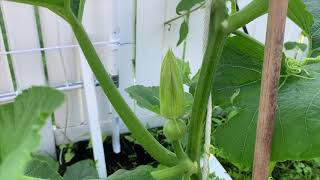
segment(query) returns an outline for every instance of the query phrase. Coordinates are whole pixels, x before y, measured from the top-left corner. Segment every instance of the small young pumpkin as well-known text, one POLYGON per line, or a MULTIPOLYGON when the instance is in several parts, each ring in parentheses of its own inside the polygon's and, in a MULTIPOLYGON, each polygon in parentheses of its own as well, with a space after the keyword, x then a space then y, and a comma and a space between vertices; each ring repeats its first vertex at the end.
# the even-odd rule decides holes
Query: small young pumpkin
POLYGON ((167 120, 164 125, 163 130, 164 134, 168 140, 172 141, 176 141, 182 139, 185 134, 186 134, 187 128, 187 127, 184 121, 180 119, 176 119, 178 120, 167 120))
POLYGON ((183 79, 178 65, 177 60, 171 49, 169 49, 162 63, 160 79, 160 114, 170 120, 172 119, 176 119, 183 115, 184 101, 183 79))

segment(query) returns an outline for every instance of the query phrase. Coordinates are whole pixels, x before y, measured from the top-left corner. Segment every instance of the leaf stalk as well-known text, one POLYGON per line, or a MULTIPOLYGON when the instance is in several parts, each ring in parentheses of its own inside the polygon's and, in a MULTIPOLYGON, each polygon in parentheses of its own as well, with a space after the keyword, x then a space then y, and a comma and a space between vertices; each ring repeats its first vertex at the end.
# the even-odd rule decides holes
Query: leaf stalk
MULTIPOLYGON (((208 45, 205 54, 201 69, 198 83, 195 94, 194 103, 192 109, 191 117, 190 122, 190 130, 188 140, 187 152, 191 160, 198 162, 200 161, 201 150, 201 146, 203 134, 204 123, 208 101, 214 78, 214 75, 218 65, 220 59, 227 35, 225 31, 225 26, 223 25, 227 16, 226 5, 225 0, 216 0, 212 8, 210 17, 209 34, 208 45)), ((202 177, 198 176, 193 176, 193 179, 199 179, 202 177)))

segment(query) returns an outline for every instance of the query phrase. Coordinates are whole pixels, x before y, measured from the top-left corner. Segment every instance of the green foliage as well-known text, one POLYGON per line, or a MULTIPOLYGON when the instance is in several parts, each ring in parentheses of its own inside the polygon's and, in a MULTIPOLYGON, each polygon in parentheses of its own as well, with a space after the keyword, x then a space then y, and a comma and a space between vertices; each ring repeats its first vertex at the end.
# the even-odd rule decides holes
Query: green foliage
POLYGON ((71 0, 71 7, 72 11, 76 16, 77 17, 80 19, 82 19, 83 12, 84 8, 85 0, 71 0))
POLYGON ((320 178, 320 163, 319 159, 312 159, 314 160, 306 161, 291 161, 281 162, 276 164, 275 169, 272 174, 273 179, 288 180, 293 180, 308 179, 319 180, 320 178))
POLYGON ((182 74, 183 80, 183 84, 186 85, 190 86, 192 82, 192 80, 190 78, 191 72, 189 64, 190 63, 184 60, 177 59, 177 63, 179 67, 182 74))
POLYGON ((293 42, 286 42, 284 46, 286 50, 289 50, 298 49, 302 51, 305 51, 307 49, 307 45, 303 43, 293 42))
MULTIPOLYGON (((293 21, 307 34, 311 33, 311 26, 313 25, 314 19, 313 21, 313 16, 308 10, 308 9, 304 3, 305 0, 295 0, 290 0, 288 11, 288 17, 293 21)), ((312 0, 306 0, 307 1, 314 1, 312 0)))
POLYGON ((310 45, 311 43, 310 51, 309 55, 313 57, 320 55, 320 37, 319 33, 320 27, 320 5, 318 0, 291 0, 289 8, 288 15, 297 25, 303 29, 305 34, 309 37, 310 45))
POLYGON ((73 144, 63 144, 59 146, 60 152, 63 153, 63 158, 65 163, 67 163, 71 161, 75 155, 75 153, 73 151, 73 144), (64 150, 66 151, 64 154, 64 150))
POLYGON ((188 21, 186 20, 184 20, 180 27, 179 38, 179 42, 178 40, 177 46, 178 46, 184 41, 185 41, 189 32, 189 28, 188 21))
POLYGON ((64 179, 65 180, 83 180, 92 179, 96 179, 98 178, 98 174, 96 170, 94 161, 90 160, 84 160, 79 162, 67 168, 67 170, 63 177, 64 179))
MULTIPOLYGON (((259 100, 261 73, 263 57, 263 46, 246 37, 235 36, 228 39, 221 63, 215 78, 214 89, 214 102, 218 105, 226 108, 232 106, 229 99, 237 89, 241 90, 238 96, 234 101, 234 105, 238 107, 239 111, 235 116, 226 123, 217 128, 216 132, 214 133, 215 143, 223 152, 223 156, 243 168, 248 168, 252 165, 254 146, 257 115, 259 100)), ((316 115, 319 111, 316 104, 320 101, 317 87, 320 85, 320 78, 318 74, 320 70, 320 64, 312 64, 304 67, 315 79, 309 79, 303 78, 303 70, 300 77, 295 76, 291 76, 285 81, 280 90, 278 100, 278 105, 276 122, 273 141, 272 156, 271 160, 275 162, 287 160, 295 160, 308 159, 320 156, 320 142, 316 139, 320 138, 319 130, 320 124, 316 115)))
POLYGON ((312 43, 310 44, 312 45, 311 50, 311 54, 309 54, 313 57, 319 56, 320 54, 320 32, 319 34, 320 28, 320 15, 319 17, 320 11, 320 5, 318 0, 304 0, 304 2, 306 6, 309 11, 313 16, 314 17, 314 21, 311 27, 311 31, 309 35, 310 38, 312 43))
POLYGON ((44 179, 57 180, 63 180, 63 179, 58 172, 59 166, 58 162, 52 159, 47 156, 34 155, 32 158, 32 160, 28 162, 28 163, 25 170, 25 175, 31 177, 44 179))
POLYGON ((160 114, 160 104, 159 91, 159 87, 147 87, 140 85, 135 85, 137 86, 132 86, 126 89, 126 91, 130 96, 130 97, 134 99, 140 107, 147 109, 157 114, 160 114))
POLYGON ((63 177, 58 173, 59 167, 59 166, 58 162, 46 156, 36 155, 34 155, 31 161, 29 161, 26 167, 25 171, 25 175, 29 177, 42 179, 55 180, 79 180, 98 179, 98 174, 96 170, 94 161, 90 160, 86 160, 80 161, 68 167, 63 177))
POLYGON ((70 19, 70 12, 74 13, 75 16, 81 18, 83 12, 83 8, 85 1, 86 0, 6 0, 9 1, 23 3, 44 7, 49 9, 54 12, 58 15, 62 17, 67 20, 70 19))
POLYGON ((18 96, 15 102, 3 105, 0 108, 0 129, 1 127, 0 136, 0 179, 16 179, 19 175, 23 174, 24 167, 30 157, 30 153, 36 150, 40 142, 39 132, 49 116, 57 107, 61 105, 64 100, 64 95, 61 93, 53 89, 44 87, 34 87, 28 90, 25 90, 22 94, 18 96))
POLYGON ((178 14, 180 14, 187 11, 190 11, 192 7, 193 8, 196 5, 200 3, 204 2, 204 0, 181 0, 179 4, 177 5, 176 12, 178 14))
MULTIPOLYGON (((126 91, 130 96, 130 97, 134 99, 140 107, 147 109, 159 115, 160 115, 160 104, 159 91, 159 87, 147 87, 140 85, 136 85, 130 87, 126 89, 126 91)), ((193 99, 192 95, 186 92, 184 94, 184 114, 188 114, 190 112, 193 100, 193 99)))
POLYGON ((120 170, 116 172, 107 178, 107 180, 138 180, 136 179, 143 180, 154 180, 153 175, 152 177, 151 173, 154 169, 150 166, 140 166, 134 170, 129 171, 127 170, 120 170))

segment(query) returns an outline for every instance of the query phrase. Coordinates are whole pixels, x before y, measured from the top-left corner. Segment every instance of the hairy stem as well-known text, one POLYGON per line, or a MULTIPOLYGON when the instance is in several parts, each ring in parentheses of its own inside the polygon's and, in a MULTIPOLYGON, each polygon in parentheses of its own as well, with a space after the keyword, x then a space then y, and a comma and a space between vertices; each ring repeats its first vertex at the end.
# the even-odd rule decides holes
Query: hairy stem
POLYGON ((266 13, 268 9, 268 0, 254 0, 250 3, 240 11, 236 13, 231 15, 228 19, 228 26, 226 31, 227 33, 231 33, 236 30, 242 27, 250 22, 266 13))
POLYGON ((178 159, 182 160, 180 159, 184 159, 188 158, 188 157, 184 151, 182 146, 180 140, 176 141, 174 141, 173 140, 172 145, 178 158, 178 159))
POLYGON ((165 180, 176 177, 185 175, 186 174, 192 174, 196 172, 197 172, 197 165, 189 160, 184 160, 186 161, 183 161, 177 165, 173 167, 167 168, 161 170, 155 171, 151 173, 153 177, 157 180, 165 180))
MULTIPOLYGON (((188 139, 188 143, 187 152, 192 161, 200 162, 200 152, 203 134, 204 121, 206 114, 207 105, 210 92, 212 87, 215 71, 219 62, 227 35, 224 31, 223 22, 227 17, 226 5, 224 0, 216 0, 213 5, 210 17, 209 37, 208 41, 208 45, 205 54, 201 69, 198 83, 195 94, 194 103, 192 109, 190 124, 190 130, 188 139)), ((197 177, 200 179, 200 176, 197 177)), ((198 179, 194 177, 192 178, 198 179)))

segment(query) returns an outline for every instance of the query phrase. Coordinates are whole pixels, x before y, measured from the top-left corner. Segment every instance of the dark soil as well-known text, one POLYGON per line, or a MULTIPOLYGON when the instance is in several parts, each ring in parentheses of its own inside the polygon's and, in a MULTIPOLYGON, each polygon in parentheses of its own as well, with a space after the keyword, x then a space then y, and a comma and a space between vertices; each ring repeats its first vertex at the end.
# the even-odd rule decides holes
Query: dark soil
MULTIPOLYGON (((159 164, 135 141, 136 140, 129 135, 131 134, 121 135, 120 141, 121 145, 121 153, 117 154, 113 152, 112 145, 111 137, 107 137, 104 143, 105 156, 106 158, 107 171, 109 175, 120 169, 125 169, 130 170, 135 168, 141 165, 150 165, 155 167, 159 164)), ((73 144, 73 151, 75 155, 71 161, 62 165, 60 171, 62 175, 66 169, 66 167, 76 163, 82 160, 89 159, 93 159, 93 150, 87 148, 90 141, 84 141, 73 144)), ((170 145, 166 141, 161 129, 152 129, 151 132, 155 137, 157 139, 165 146, 170 149, 170 145)))

